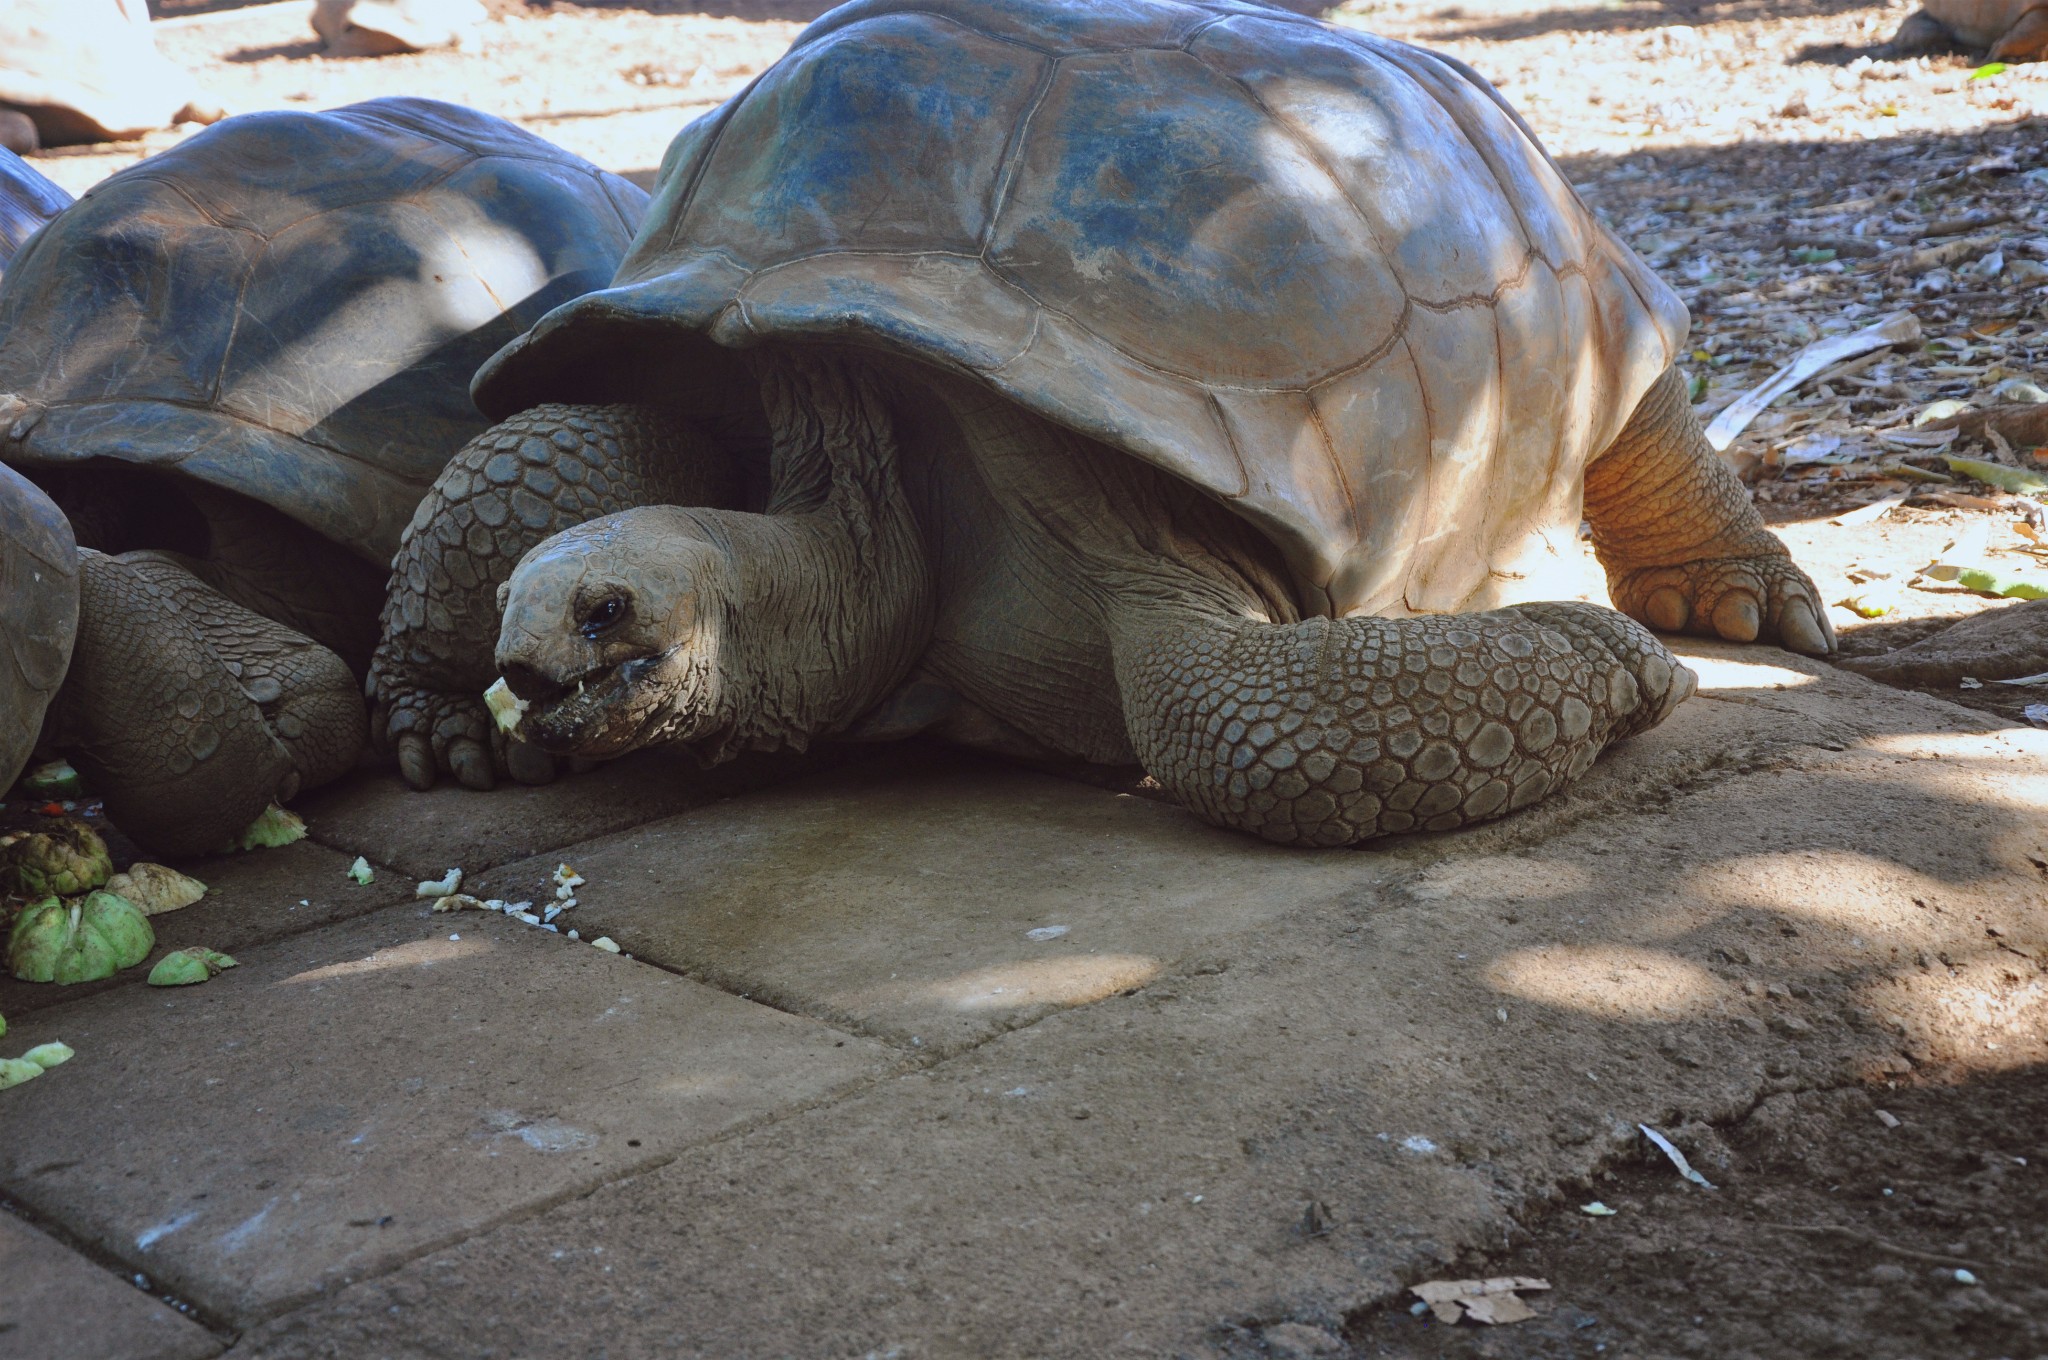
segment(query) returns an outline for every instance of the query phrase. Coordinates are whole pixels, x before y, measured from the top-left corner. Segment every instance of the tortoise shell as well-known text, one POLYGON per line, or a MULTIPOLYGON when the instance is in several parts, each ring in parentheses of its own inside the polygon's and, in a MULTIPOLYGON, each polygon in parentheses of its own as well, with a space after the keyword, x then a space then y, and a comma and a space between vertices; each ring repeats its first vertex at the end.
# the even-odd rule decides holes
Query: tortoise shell
POLYGON ((0 794, 10 787, 32 754, 47 707, 67 671, 75 634, 80 598, 79 564, 71 526, 59 508, 33 482, 0 465, 0 794))
POLYGON ((820 19, 752 86, 682 132, 667 153, 647 220, 611 288, 562 307, 479 372, 476 398, 493 415, 549 399, 583 400, 647 348, 652 329, 741 347, 772 339, 828 340, 884 348, 975 378, 1038 413, 1180 476, 1228 504, 1267 533, 1289 562, 1304 609, 1331 613, 1453 610, 1483 604, 1536 536, 1574 558, 1581 474, 1678 351, 1688 320, 1679 298, 1593 217, 1529 130, 1477 73, 1450 58, 1252 3, 1127 0, 1079 6, 1052 0, 857 0, 820 19))
POLYGON ((0 284, 0 408, 26 411, 0 432, 0 460, 22 468, 103 459, 177 472, 266 503, 381 566, 388 561, 412 512, 448 457, 485 425, 466 394, 476 364, 551 308, 610 279, 647 202, 641 190, 499 119, 453 105, 412 98, 375 100, 326 113, 261 113, 230 119, 102 182, 27 246, 0 284))
POLYGON ((0 148, 0 278, 4 276, 13 257, 33 234, 72 202, 70 195, 13 152, 0 148))

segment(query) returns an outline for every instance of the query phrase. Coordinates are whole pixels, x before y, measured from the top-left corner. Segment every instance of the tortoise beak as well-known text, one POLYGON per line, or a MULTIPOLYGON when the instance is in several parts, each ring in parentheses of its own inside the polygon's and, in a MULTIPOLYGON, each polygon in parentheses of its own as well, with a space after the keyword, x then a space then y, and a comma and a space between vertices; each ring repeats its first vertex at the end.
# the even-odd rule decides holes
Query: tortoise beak
POLYGON ((658 682, 662 671, 675 653, 671 651, 630 659, 562 679, 551 678, 523 663, 512 662, 503 667, 507 687, 530 705, 520 723, 520 736, 553 754, 605 758, 623 754, 642 744, 648 727, 661 710, 664 691, 658 682))

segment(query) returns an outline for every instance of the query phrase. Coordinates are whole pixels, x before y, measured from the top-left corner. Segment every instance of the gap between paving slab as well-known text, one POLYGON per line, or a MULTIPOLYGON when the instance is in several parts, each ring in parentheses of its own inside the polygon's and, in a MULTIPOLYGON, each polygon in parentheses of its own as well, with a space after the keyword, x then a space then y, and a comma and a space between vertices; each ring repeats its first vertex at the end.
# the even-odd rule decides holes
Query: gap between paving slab
POLYGON ((1207 942, 1201 965, 1135 993, 1054 1014, 939 1064, 686 1153, 666 1166, 460 1243, 256 1329, 234 1355, 582 1355, 595 1343, 620 1352, 731 1356, 887 1352, 919 1357, 1155 1353, 1230 1341, 1212 1328, 1292 1319, 1330 1326, 1477 1243, 1499 1245, 1519 1214, 1637 1142, 1634 1123, 1735 1117, 1770 1093, 1909 1070, 1912 1062, 1999 1066, 2042 1060, 2043 987, 2003 982, 2017 955, 2048 968, 2039 808, 2048 796, 2048 737, 1980 730, 1975 714, 1815 672, 1730 690, 1772 725, 1818 723, 1821 743, 1718 764, 1629 808, 1626 782, 1532 847, 1500 829, 1397 846, 1381 860, 1403 872, 1367 890, 1297 900, 1285 915, 1207 942), (1318 1237, 1300 1226, 1309 1200, 1324 1202, 1338 1226, 1318 1237))
POLYGON ((9 1044, 65 1039, 78 1056, 0 1101, 0 1186, 31 1210, 188 1300, 215 1321, 236 1327, 432 1248, 675 1156, 684 1146, 829 1097, 892 1068, 898 1060, 881 1046, 736 999, 656 969, 500 920, 457 919, 406 906, 246 951, 238 968, 200 987, 163 991, 126 988, 32 1015, 10 1030, 9 1044))
POLYGON ((0 1355, 37 1360, 205 1360, 220 1353, 223 1345, 199 1325, 5 1211, 0 1211, 0 1312, 0 1355))
POLYGON ((415 879, 440 878, 448 867, 459 866, 471 873, 617 831, 872 755, 875 747, 823 743, 808 754, 749 755, 706 771, 674 751, 647 750, 535 788, 509 782, 483 794, 445 782, 426 793, 409 789, 393 770, 365 772, 315 793, 299 803, 313 839, 336 850, 395 866, 415 879))
POLYGON ((934 1055, 949 1054, 1049 1013, 1144 985, 1209 938, 1274 920, 1302 901, 1366 887, 1381 873, 1374 860, 1348 851, 1300 852, 1219 833, 1175 807, 956 752, 929 750, 840 770, 483 874, 474 891, 487 896, 547 904, 554 896, 553 871, 564 858, 587 880, 556 924, 589 938, 608 934, 631 953, 741 995, 934 1055))

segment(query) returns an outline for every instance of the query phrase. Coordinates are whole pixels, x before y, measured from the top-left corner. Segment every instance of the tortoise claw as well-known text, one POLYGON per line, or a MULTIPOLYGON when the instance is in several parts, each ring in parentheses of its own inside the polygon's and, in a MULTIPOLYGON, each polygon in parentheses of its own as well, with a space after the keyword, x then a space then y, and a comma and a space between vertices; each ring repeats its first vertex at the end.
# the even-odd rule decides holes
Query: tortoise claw
POLYGON ((447 766, 464 787, 477 791, 491 791, 496 786, 496 774, 490 752, 483 744, 468 738, 459 738, 450 742, 447 749, 447 766))
POLYGON ((430 743, 425 737, 407 732, 396 739, 397 752, 401 775, 409 787, 420 792, 433 788, 437 778, 437 770, 430 743))
POLYGON ((512 778, 523 785, 536 786, 549 784, 555 779, 557 771, 556 761, 552 755, 538 747, 526 742, 515 740, 509 743, 505 756, 505 766, 512 778))
POLYGON ((1712 615, 1713 631, 1722 639, 1742 643, 1754 642, 1759 636, 1761 617, 1756 598, 1744 590, 1730 590, 1716 604, 1712 615))
POLYGON ((1674 587, 1664 586, 1651 593, 1644 606, 1644 621, 1659 631, 1676 633, 1684 629, 1690 618, 1690 604, 1684 594, 1674 587))
POLYGON ((1801 598, 1787 602, 1780 618, 1778 628, 1781 640, 1788 649, 1808 655, 1823 656, 1829 655, 1834 651, 1835 641, 1823 615, 1818 621, 1810 604, 1801 598))

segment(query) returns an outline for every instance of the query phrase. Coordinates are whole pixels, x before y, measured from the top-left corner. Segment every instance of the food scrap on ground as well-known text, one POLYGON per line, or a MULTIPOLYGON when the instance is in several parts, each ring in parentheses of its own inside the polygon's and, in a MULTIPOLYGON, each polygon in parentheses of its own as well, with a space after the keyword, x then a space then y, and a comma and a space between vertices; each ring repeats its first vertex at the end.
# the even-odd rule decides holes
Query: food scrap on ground
POLYGON ((49 1042, 30 1049, 19 1058, 0 1060, 0 1090, 4 1090, 40 1076, 44 1071, 62 1064, 75 1056, 75 1051, 63 1042, 49 1042))
POLYGON ((203 946, 190 946, 167 953, 152 969, 147 979, 149 985, 162 987, 191 985, 205 982, 223 970, 237 966, 237 961, 228 955, 203 946))
POLYGON ((14 976, 24 981, 69 984, 99 980, 142 961, 155 945, 154 931, 145 915, 125 898, 99 889, 80 899, 65 901, 53 896, 21 910, 8 936, 7 963, 14 976))
POLYGON ((307 832, 306 824, 296 813, 274 804, 267 808, 241 834, 233 848, 246 851, 261 848, 276 848, 291 844, 303 839, 307 832))
POLYGON ((128 900, 146 915, 155 915, 183 908, 200 901, 207 891, 206 885, 198 880, 161 864, 137 861, 125 871, 111 875, 105 885, 106 889, 128 900))
POLYGON ((431 899, 444 897, 457 893, 462 883, 464 875, 462 868, 457 867, 449 869, 442 879, 420 881, 416 887, 416 899, 431 899))

